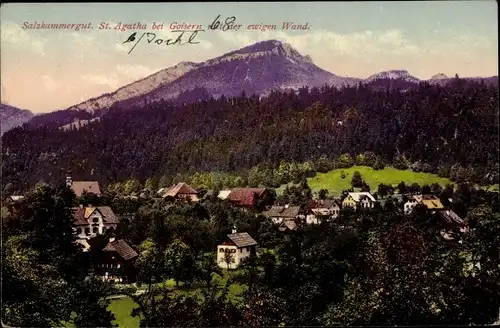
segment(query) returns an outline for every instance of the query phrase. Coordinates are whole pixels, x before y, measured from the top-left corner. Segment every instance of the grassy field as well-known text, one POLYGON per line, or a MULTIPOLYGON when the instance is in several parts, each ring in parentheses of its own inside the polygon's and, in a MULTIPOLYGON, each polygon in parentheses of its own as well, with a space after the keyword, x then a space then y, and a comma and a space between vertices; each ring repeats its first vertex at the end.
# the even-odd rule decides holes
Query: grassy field
MULTIPOLYGON (((136 305, 129 297, 111 300, 109 308, 115 315, 115 322, 121 327, 131 328, 138 327, 140 322, 138 317, 133 317, 130 315, 132 310, 136 305)), ((172 289, 173 292, 181 294, 189 293, 190 294, 196 294, 200 295, 203 285, 199 284, 187 289, 180 284, 179 289, 175 288, 175 282, 172 278, 161 284, 172 289)), ((229 298, 235 302, 241 301, 243 293, 246 287, 236 283, 232 283, 229 288, 229 298)), ((231 273, 225 272, 222 277, 214 276, 214 279, 216 279, 222 288, 231 274, 236 274, 236 270, 231 273)), ((139 289, 144 289, 148 286, 142 285, 139 289)))
POLYGON ((419 172, 414 172, 410 170, 398 170, 391 167, 387 167, 382 170, 376 171, 370 167, 362 166, 356 166, 346 169, 338 169, 325 173, 319 173, 314 177, 308 179, 308 184, 314 193, 322 189, 327 189, 330 195, 339 196, 343 190, 351 188, 351 180, 354 172, 358 171, 372 190, 376 190, 381 183, 388 184, 395 186, 402 181, 408 184, 417 183, 420 185, 437 183, 443 186, 452 182, 449 179, 440 177, 434 174, 419 172), (345 174, 345 178, 342 179, 341 174, 342 170, 345 174))
POLYGON ((140 321, 138 317, 132 317, 131 314, 132 309, 136 307, 135 301, 134 303, 131 298, 127 297, 119 299, 113 299, 108 309, 112 311, 115 316, 115 323, 119 325, 119 327, 131 327, 129 328, 139 327, 140 321))

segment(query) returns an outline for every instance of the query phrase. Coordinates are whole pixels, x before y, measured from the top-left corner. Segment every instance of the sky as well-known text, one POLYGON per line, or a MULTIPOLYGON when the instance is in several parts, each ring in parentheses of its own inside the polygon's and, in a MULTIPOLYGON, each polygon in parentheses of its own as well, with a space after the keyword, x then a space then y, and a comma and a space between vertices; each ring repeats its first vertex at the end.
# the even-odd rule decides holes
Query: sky
POLYGON ((63 109, 123 86, 183 61, 201 62, 259 41, 274 39, 288 43, 303 55, 309 55, 316 65, 337 75, 364 78, 381 71, 403 68, 416 77, 427 79, 440 72, 450 76, 498 76, 498 22, 496 1, 411 1, 373 2, 323 2, 183 3, 100 3, 72 4, 41 3, 33 4, 7 3, 0 6, 1 101, 37 113, 63 109), (196 45, 168 46, 143 41, 128 55, 133 43, 122 44, 136 30, 139 37, 144 32, 153 32, 161 39, 175 38, 177 34, 169 29, 170 24, 202 24, 205 31, 198 34, 196 45), (241 24, 240 30, 216 31, 206 28, 219 15, 222 20, 234 15, 236 24, 241 24), (43 23, 48 24, 91 24, 92 29, 26 29, 24 24, 43 23), (113 29, 118 24, 146 23, 147 29, 120 31, 113 29), (283 21, 309 25, 307 30, 282 30, 283 21), (276 25, 276 30, 261 31, 248 29, 251 24, 276 25), (152 30, 152 23, 164 23, 164 30, 152 30), (100 23, 108 23, 109 29, 99 29, 100 23))

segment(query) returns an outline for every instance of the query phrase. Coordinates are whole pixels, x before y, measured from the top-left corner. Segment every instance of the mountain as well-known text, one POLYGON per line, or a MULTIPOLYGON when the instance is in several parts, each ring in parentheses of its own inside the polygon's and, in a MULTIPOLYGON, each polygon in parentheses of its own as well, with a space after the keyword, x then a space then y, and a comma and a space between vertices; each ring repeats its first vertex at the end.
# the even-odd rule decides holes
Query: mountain
POLYGON ((0 118, 1 126, 0 131, 1 129, 0 135, 2 135, 9 130, 29 121, 33 117, 33 113, 28 110, 21 109, 2 103, 0 105, 0 118))
POLYGON ((182 103, 213 97, 217 98, 223 95, 229 97, 236 96, 242 93, 264 95, 273 90, 297 89, 304 86, 315 86, 319 87, 325 84, 336 86, 351 85, 361 80, 356 78, 341 77, 320 68, 314 64, 309 56, 303 56, 288 44, 275 40, 270 40, 257 43, 206 61, 201 63, 182 62, 172 67, 167 68, 147 77, 120 88, 113 92, 86 101, 64 110, 41 115, 32 121, 35 125, 56 121, 60 124, 69 124, 77 120, 88 120, 115 105, 123 107, 143 105, 147 102, 178 99, 182 103))
POLYGON ((388 70, 390 71, 385 71, 377 73, 373 75, 372 75, 363 81, 363 82, 368 83, 377 80, 383 80, 387 79, 394 80, 401 80, 413 83, 419 83, 420 81, 421 80, 409 74, 410 73, 406 70, 388 70))
POLYGON ((148 93, 126 101, 127 105, 137 105, 145 102, 173 99, 191 89, 195 86, 203 89, 213 97, 217 98, 223 95, 229 97, 239 96, 241 93, 262 95, 277 89, 297 89, 304 86, 317 87, 325 85, 338 86, 355 84, 359 79, 338 76, 320 68, 313 63, 309 56, 303 56, 288 44, 275 40, 270 40, 257 43, 206 61, 197 65, 195 69, 190 70, 172 82, 164 84, 148 93))
POLYGON ((71 107, 67 110, 84 110, 89 112, 93 112, 99 109, 108 108, 114 104, 131 98, 140 96, 150 92, 163 85, 170 83, 188 72, 196 68, 198 64, 191 62, 181 62, 174 66, 162 70, 147 77, 122 87, 111 93, 104 94, 98 97, 90 99, 86 101, 71 107))
POLYGON ((439 73, 432 76, 430 80, 445 80, 450 78, 446 75, 442 73, 439 73))

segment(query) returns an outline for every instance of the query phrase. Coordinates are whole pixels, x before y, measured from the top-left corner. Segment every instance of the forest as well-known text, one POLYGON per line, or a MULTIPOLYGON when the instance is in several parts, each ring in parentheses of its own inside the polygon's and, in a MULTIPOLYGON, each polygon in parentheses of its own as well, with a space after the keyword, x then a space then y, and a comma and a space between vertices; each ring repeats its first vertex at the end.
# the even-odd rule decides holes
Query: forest
POLYGON ((179 174, 218 172, 248 177, 250 170, 258 166, 260 170, 277 169, 282 162, 299 164, 312 163, 316 172, 320 162, 332 168, 338 167, 339 158, 345 153, 353 159, 360 154, 374 154, 378 166, 391 165, 403 158, 406 166, 418 163, 429 172, 441 172, 442 176, 450 177, 451 168, 460 168, 468 175, 487 184, 498 183, 498 87, 457 78, 445 86, 431 85, 424 82, 406 90, 396 89, 374 90, 361 84, 355 87, 334 88, 327 87, 274 92, 264 97, 242 95, 234 98, 211 99, 182 104, 163 102, 145 103, 143 107, 111 108, 99 121, 78 130, 61 131, 53 123, 40 126, 26 125, 7 132, 2 138, 2 169, 3 185, 10 184, 12 190, 22 193, 40 181, 57 183, 70 173, 75 180, 96 180, 105 185, 135 179, 142 184, 148 179, 168 181, 167 185, 179 174))
MULTIPOLYGON (((199 203, 174 202, 169 200, 123 198, 109 192, 99 199, 90 194, 78 199, 66 186, 54 188, 40 183, 26 195, 25 199, 2 214, 2 320, 5 325, 16 326, 113 327, 116 317, 109 309, 111 295, 127 292, 115 285, 105 283, 93 274, 92 268, 74 242, 73 219, 70 208, 79 204, 110 205, 120 218, 118 229, 107 233, 128 241, 140 253, 136 262, 138 283, 145 286, 141 295, 129 291, 136 308, 126 315, 137 319, 140 327, 203 326, 246 326, 419 325, 449 325, 490 324, 497 320, 500 306, 500 216, 498 210, 498 194, 474 188, 465 183, 432 192, 448 202, 448 206, 467 218, 470 230, 447 241, 439 233, 441 227, 425 206, 417 206, 410 215, 403 215, 403 203, 389 197, 385 204, 371 209, 343 209, 339 218, 332 223, 324 222, 318 225, 299 225, 297 230, 283 233, 256 209, 243 211, 215 197, 210 197, 199 203), (235 225, 257 240, 262 251, 258 257, 250 257, 239 269, 224 273, 215 263, 214 250, 235 225), (178 293, 160 283, 169 279, 186 286, 200 286, 200 293, 178 293), (229 288, 236 283, 244 287, 239 302, 229 297, 229 288), (214 278, 220 275, 229 277, 221 287, 214 278)), ((307 185, 303 182, 294 193, 299 203, 312 197, 307 185)))

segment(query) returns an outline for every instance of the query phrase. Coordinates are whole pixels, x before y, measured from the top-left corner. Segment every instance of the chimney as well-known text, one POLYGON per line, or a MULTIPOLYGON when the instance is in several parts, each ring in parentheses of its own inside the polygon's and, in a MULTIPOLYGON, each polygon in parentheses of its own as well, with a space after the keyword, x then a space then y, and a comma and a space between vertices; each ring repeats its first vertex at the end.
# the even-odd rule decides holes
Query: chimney
POLYGON ((232 230, 232 234, 233 234, 237 233, 237 229, 235 225, 234 225, 232 230))
POLYGON ((67 176, 66 179, 66 184, 70 189, 72 185, 72 178, 71 176, 67 176))

